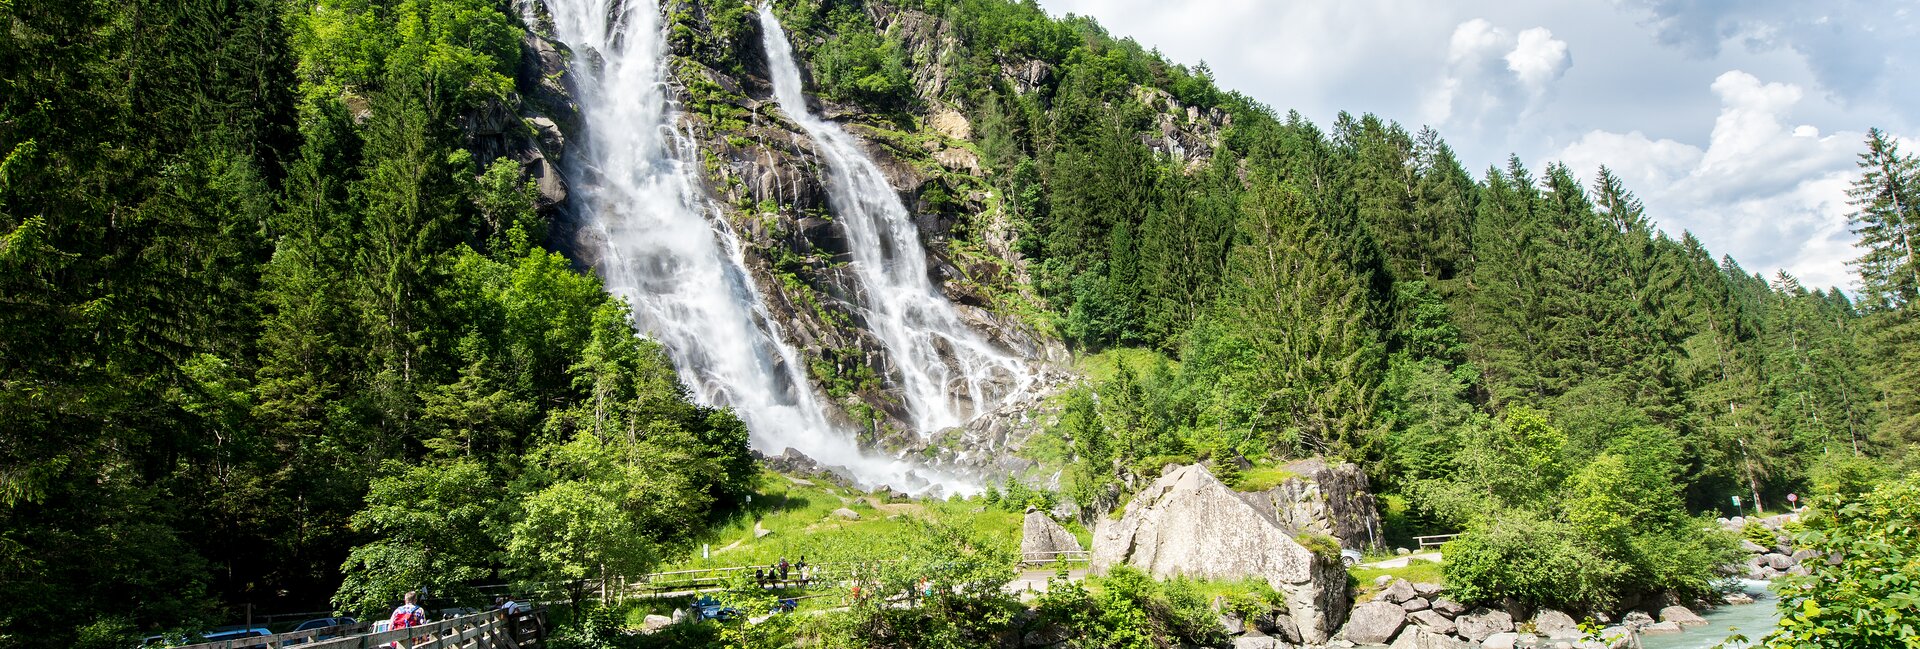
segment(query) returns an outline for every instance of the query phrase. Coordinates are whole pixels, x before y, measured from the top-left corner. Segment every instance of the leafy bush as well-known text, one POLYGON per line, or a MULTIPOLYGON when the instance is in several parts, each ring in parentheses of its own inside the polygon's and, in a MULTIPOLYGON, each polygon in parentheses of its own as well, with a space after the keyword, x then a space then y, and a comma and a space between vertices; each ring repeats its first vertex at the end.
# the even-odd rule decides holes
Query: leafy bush
POLYGON ((1312 533, 1304 533, 1294 537, 1298 543, 1322 558, 1336 562, 1341 558, 1341 545, 1338 540, 1330 536, 1312 533))
POLYGON ((1486 525, 1463 534, 1442 547, 1446 561, 1441 568, 1453 598, 1466 603, 1488 602, 1510 597, 1551 607, 1580 609, 1605 608, 1616 600, 1611 585, 1626 573, 1626 567, 1590 548, 1569 524, 1516 512, 1503 515, 1486 525))
POLYGON ((1114 568, 1100 581, 1098 594, 1091 592, 1084 585, 1067 581, 1064 575, 1055 578, 1037 602, 1038 625, 1059 625, 1070 632, 1070 646, 1109 649, 1146 649, 1172 645, 1222 646, 1228 642, 1205 598, 1190 580, 1180 579, 1162 583, 1133 567, 1122 565, 1114 568))
POLYGON ((1845 559, 1835 566, 1823 561, 1810 561, 1811 575, 1784 577, 1779 586, 1781 619, 1778 627, 1762 640, 1769 649, 1815 647, 1920 647, 1920 571, 1920 475, 1911 475, 1899 482, 1887 483, 1865 495, 1820 497, 1812 504, 1813 511, 1802 520, 1806 530, 1796 537, 1796 543, 1825 557, 1836 553, 1845 559))
POLYGON ((1740 535, 1745 539, 1761 546, 1771 548, 1780 542, 1774 530, 1755 522, 1747 522, 1741 529, 1740 535))

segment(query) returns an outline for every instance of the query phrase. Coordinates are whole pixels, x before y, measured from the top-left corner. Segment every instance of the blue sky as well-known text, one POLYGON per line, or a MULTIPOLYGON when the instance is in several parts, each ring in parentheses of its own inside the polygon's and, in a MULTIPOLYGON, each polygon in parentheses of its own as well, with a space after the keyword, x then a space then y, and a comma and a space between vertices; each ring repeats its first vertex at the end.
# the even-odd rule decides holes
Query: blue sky
POLYGON ((1340 111, 1371 112, 1409 127, 1435 125, 1475 172, 1517 153, 1535 170, 1551 160, 1563 161, 1584 178, 1607 164, 1646 202, 1651 217, 1672 235, 1690 229, 1717 254, 1731 254, 1751 271, 1787 270, 1811 286, 1853 287, 1854 236, 1846 228, 1846 190, 1867 127, 1888 129, 1913 150, 1920 119, 1920 0, 1619 0, 1500 2, 1473 0, 1446 3, 1400 0, 1039 0, 1050 13, 1091 15, 1108 28, 1189 65, 1205 59, 1223 87, 1239 90, 1282 111, 1294 108, 1324 126, 1340 111))

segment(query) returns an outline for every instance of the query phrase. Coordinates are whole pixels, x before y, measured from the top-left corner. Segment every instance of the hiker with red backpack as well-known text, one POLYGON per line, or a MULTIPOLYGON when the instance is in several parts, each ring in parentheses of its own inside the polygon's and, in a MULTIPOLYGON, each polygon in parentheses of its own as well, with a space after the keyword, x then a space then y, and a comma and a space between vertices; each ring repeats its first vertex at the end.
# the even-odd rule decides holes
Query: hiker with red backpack
POLYGON ((390 618, 390 629, 412 628, 426 624, 426 611, 417 605, 418 591, 410 591, 404 595, 404 603, 395 609, 390 618))

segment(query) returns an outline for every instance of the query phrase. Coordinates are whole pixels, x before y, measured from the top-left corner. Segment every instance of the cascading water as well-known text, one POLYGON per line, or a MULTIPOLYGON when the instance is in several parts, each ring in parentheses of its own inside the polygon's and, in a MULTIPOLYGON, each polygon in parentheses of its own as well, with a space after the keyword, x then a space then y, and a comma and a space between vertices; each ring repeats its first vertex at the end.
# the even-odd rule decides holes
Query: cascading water
POLYGON ((1035 379, 1022 359, 999 351, 968 327, 932 282, 918 232, 900 198, 857 139, 837 125, 814 116, 807 106, 800 74, 784 29, 767 4, 758 10, 776 100, 783 111, 809 134, 826 163, 829 207, 848 235, 855 274, 864 289, 863 306, 868 329, 881 341, 892 360, 916 428, 924 434, 956 426, 1027 390, 1035 379))
POLYGON ((900 462, 861 454, 851 433, 832 426, 792 347, 786 344, 746 269, 739 242, 701 190, 691 138, 677 130, 666 81, 666 32, 662 14, 655 0, 545 0, 558 38, 572 49, 570 64, 584 129, 566 162, 575 205, 597 257, 595 267, 610 290, 630 300, 639 328, 666 347, 682 377, 702 402, 732 407, 747 424, 754 447, 775 454, 792 447, 824 464, 846 466, 864 482, 918 492, 936 486, 949 491, 971 491, 974 486, 900 462))

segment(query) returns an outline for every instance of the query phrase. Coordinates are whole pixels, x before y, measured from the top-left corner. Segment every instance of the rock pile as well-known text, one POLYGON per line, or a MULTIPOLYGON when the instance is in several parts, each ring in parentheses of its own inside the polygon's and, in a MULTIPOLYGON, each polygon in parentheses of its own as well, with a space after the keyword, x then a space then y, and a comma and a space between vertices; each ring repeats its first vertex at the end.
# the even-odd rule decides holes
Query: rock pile
POLYGON ((1021 549, 1022 561, 1030 563, 1050 563, 1063 558, 1063 554, 1070 552, 1077 552, 1083 549, 1077 539, 1046 512, 1028 506, 1023 523, 1021 549))
POLYGON ((1784 529, 1786 523, 1797 520, 1798 515, 1792 513, 1763 518, 1750 518, 1738 517, 1718 520, 1724 528, 1744 535, 1747 529, 1756 526, 1771 533, 1771 542, 1764 544, 1750 538, 1741 540, 1741 547, 1749 554, 1744 567, 1744 576, 1750 579, 1771 580, 1784 575, 1808 575, 1811 568, 1803 563, 1817 557, 1811 550, 1796 550, 1784 529))
MULTIPOLYGON (((1558 647, 1588 649, 1623 649, 1640 646, 1638 629, 1628 625, 1609 627, 1602 631, 1606 643, 1585 642, 1573 616, 1551 609, 1539 611, 1531 620, 1517 620, 1506 611, 1481 607, 1471 609, 1444 596, 1440 585, 1393 579, 1370 601, 1357 605, 1335 641, 1362 646, 1386 645, 1393 649, 1450 649, 1474 647, 1513 649, 1517 647, 1558 647)), ((1652 618, 1641 612, 1638 617, 1651 624, 1652 618)), ((1681 613, 1675 612, 1672 617, 1680 619, 1681 613)), ((1676 606, 1690 616, 1691 611, 1676 606)))

